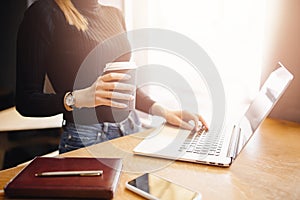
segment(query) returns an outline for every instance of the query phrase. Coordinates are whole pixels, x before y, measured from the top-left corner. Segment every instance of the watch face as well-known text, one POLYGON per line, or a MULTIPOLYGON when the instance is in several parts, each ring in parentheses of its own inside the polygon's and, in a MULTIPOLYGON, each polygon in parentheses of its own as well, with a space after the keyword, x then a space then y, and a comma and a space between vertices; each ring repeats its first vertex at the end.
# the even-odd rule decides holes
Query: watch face
POLYGON ((66 105, 71 106, 73 106, 75 102, 74 103, 74 98, 72 94, 71 93, 67 95, 66 100, 66 105))

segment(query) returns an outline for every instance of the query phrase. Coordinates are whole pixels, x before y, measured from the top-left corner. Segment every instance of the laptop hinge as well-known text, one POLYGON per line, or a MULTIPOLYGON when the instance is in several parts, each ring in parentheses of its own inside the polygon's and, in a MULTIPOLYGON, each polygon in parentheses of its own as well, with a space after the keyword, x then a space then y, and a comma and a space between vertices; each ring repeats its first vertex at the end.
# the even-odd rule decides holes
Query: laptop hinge
POLYGON ((235 127, 233 127, 230 141, 228 150, 227 155, 227 157, 229 157, 233 159, 235 159, 237 155, 238 151, 239 143, 240 138, 241 128, 235 125, 233 126, 235 127))

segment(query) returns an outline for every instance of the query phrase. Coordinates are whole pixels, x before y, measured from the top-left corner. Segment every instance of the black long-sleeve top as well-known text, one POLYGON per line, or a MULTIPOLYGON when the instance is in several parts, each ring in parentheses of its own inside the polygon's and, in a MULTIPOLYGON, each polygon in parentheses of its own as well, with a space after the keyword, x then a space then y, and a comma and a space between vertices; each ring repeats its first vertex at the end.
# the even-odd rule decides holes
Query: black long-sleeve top
MULTIPOLYGON (((17 69, 16 108, 23 116, 49 116, 64 112, 64 117, 67 121, 85 124, 97 123, 99 121, 106 121, 111 122, 124 120, 128 115, 128 111, 119 110, 116 114, 110 107, 102 106, 95 108, 86 108, 76 109, 72 112, 65 111, 63 99, 66 92, 84 88, 90 86, 97 78, 102 73, 106 63, 113 61, 128 61, 130 58, 130 46, 126 37, 118 37, 105 45, 99 45, 108 39, 126 31, 124 20, 121 12, 117 9, 112 7, 100 5, 96 0, 72 0, 73 4, 78 10, 88 21, 88 30, 84 31, 80 31, 74 26, 68 24, 63 13, 57 5, 54 0, 41 0, 36 2, 26 11, 18 32, 17 45, 17 69), (46 94, 43 92, 45 76, 47 74, 55 91, 55 94, 46 94), (127 54, 119 55, 124 49, 128 49, 127 54)), ((137 89, 136 108, 147 112, 154 102, 149 97, 137 89)))

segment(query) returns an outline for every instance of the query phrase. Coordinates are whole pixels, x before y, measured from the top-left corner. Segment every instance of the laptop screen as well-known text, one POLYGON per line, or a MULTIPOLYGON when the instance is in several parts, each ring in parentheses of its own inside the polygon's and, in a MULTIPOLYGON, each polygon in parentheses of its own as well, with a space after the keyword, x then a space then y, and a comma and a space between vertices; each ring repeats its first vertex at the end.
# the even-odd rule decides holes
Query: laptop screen
POLYGON ((244 136, 244 140, 247 141, 256 130, 271 111, 274 106, 286 89, 290 83, 294 76, 279 62, 280 67, 271 73, 259 92, 255 98, 250 105, 244 116, 241 120, 239 125, 242 131, 244 136))

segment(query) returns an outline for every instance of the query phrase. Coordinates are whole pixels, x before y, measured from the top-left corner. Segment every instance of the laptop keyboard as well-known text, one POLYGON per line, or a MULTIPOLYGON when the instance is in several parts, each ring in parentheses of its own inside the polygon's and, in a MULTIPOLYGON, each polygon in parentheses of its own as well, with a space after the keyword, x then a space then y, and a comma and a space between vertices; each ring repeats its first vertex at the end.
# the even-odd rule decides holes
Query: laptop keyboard
POLYGON ((187 137, 185 141, 179 149, 180 152, 186 152, 193 153, 201 155, 208 155, 219 156, 221 152, 223 141, 224 143, 224 138, 225 134, 218 135, 220 136, 218 137, 209 137, 210 133, 200 129, 200 130, 195 133, 196 132, 191 132, 189 136, 187 137))

